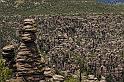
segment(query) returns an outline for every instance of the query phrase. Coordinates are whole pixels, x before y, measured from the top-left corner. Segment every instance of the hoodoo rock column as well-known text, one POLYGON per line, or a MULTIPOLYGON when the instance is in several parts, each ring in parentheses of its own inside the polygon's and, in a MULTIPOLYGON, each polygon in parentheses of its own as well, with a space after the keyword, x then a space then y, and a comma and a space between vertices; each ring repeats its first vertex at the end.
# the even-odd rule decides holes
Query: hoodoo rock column
POLYGON ((27 82, 39 82, 39 81, 44 79, 43 70, 42 72, 43 64, 39 61, 41 61, 41 57, 40 56, 38 53, 37 47, 35 42, 36 38, 36 34, 35 34, 37 31, 36 25, 34 20, 32 19, 26 19, 25 18, 24 23, 23 27, 19 30, 20 43, 21 41, 20 45, 17 55, 16 60, 17 73, 16 75, 18 80, 18 78, 22 78, 27 82))
POLYGON ((6 60, 5 65, 10 69, 12 69, 13 75, 11 76, 15 77, 16 71, 16 66, 15 65, 16 63, 14 57, 15 59, 15 46, 14 46, 11 44, 8 45, 4 47, 3 47, 2 51, 2 55, 3 59, 5 59, 6 60))

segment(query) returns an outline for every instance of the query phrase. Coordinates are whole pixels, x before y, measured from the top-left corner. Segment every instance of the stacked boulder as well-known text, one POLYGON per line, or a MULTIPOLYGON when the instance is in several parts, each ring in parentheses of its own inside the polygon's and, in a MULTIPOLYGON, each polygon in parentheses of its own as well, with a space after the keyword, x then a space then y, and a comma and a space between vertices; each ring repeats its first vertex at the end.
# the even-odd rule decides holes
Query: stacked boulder
POLYGON ((88 75, 88 79, 84 79, 83 82, 106 82, 105 77, 102 76, 100 81, 97 79, 99 78, 97 78, 93 75, 88 75))
POLYGON ((22 78, 27 82, 39 82, 39 81, 44 79, 43 70, 42 71, 43 65, 44 63, 41 62, 41 58, 39 54, 38 55, 38 51, 37 46, 35 42, 36 38, 36 34, 35 34, 37 31, 36 24, 35 26, 35 21, 32 19, 25 19, 24 22, 24 24, 22 28, 20 28, 19 33, 20 40, 20 44, 17 55, 16 60, 17 73, 16 75, 18 80, 18 78, 22 78))
POLYGON ((64 82, 64 77, 60 75, 57 75, 55 69, 47 67, 45 67, 44 70, 45 81, 48 82, 64 82))
POLYGON ((3 59, 7 60, 6 61, 5 65, 10 69, 12 69, 13 73, 13 77, 15 77, 16 68, 15 63, 15 58, 14 60, 15 54, 15 47, 11 44, 8 45, 4 47, 3 46, 2 53, 3 59))
POLYGON ((44 69, 45 80, 48 81, 52 81, 52 77, 54 74, 54 72, 50 69, 52 68, 46 67, 44 69))
POLYGON ((64 82, 64 77, 60 75, 53 75, 53 82, 64 82))
POLYGON ((14 67, 12 65, 12 64, 14 60, 14 46, 12 45, 8 45, 4 47, 3 47, 2 51, 2 55, 3 57, 6 61, 6 66, 8 66, 10 68, 14 67))

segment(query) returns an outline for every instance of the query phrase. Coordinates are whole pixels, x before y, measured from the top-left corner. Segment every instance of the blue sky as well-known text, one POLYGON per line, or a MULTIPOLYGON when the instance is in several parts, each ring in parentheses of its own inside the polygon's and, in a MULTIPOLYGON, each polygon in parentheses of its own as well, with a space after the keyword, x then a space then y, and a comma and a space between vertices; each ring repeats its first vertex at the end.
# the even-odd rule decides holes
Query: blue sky
POLYGON ((124 3, 124 0, 97 0, 98 2, 111 3, 124 3))

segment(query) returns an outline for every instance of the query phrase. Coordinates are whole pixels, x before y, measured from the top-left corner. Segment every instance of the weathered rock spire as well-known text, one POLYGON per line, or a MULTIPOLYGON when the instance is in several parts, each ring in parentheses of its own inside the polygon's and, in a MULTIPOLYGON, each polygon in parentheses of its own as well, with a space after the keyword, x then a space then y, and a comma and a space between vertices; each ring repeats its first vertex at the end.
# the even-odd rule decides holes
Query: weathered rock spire
MULTIPOLYGON (((14 74, 16 74, 16 79, 10 79, 5 82, 62 82, 64 81, 64 77, 60 75, 56 75, 55 72, 55 70, 50 68, 47 66, 45 66, 45 61, 43 61, 43 60, 38 52, 37 44, 35 43, 36 41, 36 36, 37 28, 34 20, 32 19, 25 19, 24 22, 23 27, 19 29, 20 44, 18 50, 15 61, 15 64, 16 70, 14 74)), ((7 60, 6 58, 7 62, 9 62, 8 59, 11 60, 9 59, 14 59, 13 52, 14 54, 14 49, 13 45, 10 45, 3 48, 3 57, 7 58, 7 60), (10 57, 8 58, 6 57, 10 57)), ((11 64, 7 64, 7 66, 11 67, 11 64)), ((11 69, 13 69, 12 67, 11 69)))
POLYGON ((15 59, 15 46, 11 44, 8 45, 2 48, 2 55, 3 59, 5 59, 6 60, 5 65, 10 69, 12 69, 13 75, 11 76, 15 77, 16 72, 15 74, 16 70, 16 66, 15 65, 16 63, 14 57, 15 59))
POLYGON ((19 31, 20 43, 21 41, 19 48, 16 59, 17 73, 17 78, 22 78, 26 80, 26 82, 38 82, 43 79, 44 79, 44 77, 42 69, 43 63, 39 62, 41 61, 41 58, 39 54, 38 53, 37 47, 35 42, 36 38, 36 34, 35 34, 37 31, 36 25, 34 20, 32 19, 25 19, 24 22, 23 26, 19 31))

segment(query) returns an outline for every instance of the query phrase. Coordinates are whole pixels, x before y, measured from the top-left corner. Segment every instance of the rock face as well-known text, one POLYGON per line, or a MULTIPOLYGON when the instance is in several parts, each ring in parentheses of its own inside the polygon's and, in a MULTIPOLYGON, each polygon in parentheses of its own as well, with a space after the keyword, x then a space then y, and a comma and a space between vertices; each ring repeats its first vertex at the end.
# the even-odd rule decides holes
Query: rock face
POLYGON ((19 31, 20 41, 21 41, 19 49, 17 55, 16 59, 17 75, 16 73, 17 79, 21 77, 24 79, 25 79, 26 82, 39 82, 39 81, 44 79, 43 70, 42 71, 43 65, 44 64, 40 62, 41 60, 41 58, 39 54, 38 53, 37 47, 35 42, 36 38, 36 34, 35 34, 37 31, 36 24, 35 26, 35 21, 32 19, 25 19, 24 21, 24 25, 19 31))

